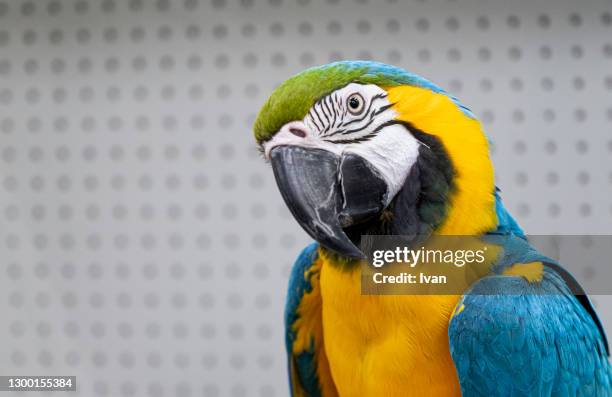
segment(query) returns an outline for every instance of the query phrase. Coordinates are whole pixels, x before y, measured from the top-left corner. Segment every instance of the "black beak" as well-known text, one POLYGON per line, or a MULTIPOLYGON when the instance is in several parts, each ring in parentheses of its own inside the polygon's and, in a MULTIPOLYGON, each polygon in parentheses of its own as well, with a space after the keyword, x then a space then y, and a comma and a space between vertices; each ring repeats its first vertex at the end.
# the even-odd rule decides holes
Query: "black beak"
POLYGON ((342 256, 357 259, 365 259, 364 254, 345 233, 344 228, 364 222, 379 214, 384 208, 387 186, 384 180, 366 160, 353 154, 339 156, 326 150, 305 148, 297 146, 279 146, 271 149, 270 156, 275 178, 283 198, 293 215, 306 232, 323 246, 342 256))

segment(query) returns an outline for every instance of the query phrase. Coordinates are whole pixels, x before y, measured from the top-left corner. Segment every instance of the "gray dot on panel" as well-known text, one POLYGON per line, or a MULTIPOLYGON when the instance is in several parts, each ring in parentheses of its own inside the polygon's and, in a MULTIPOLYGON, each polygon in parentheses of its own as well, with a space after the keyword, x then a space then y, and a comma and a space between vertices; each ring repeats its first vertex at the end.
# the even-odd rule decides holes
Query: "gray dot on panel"
POLYGON ((185 353, 177 353, 174 357, 174 358, 173 362, 176 367, 181 369, 185 369, 189 367, 191 363, 191 360, 189 355, 185 353))
POLYGON ((549 15, 545 14, 542 14, 538 16, 537 21, 538 25, 542 28, 546 29, 550 27, 551 23, 551 19, 549 15))
POLYGON ((556 114, 554 110, 552 109, 545 109, 543 112, 542 117, 544 120, 545 121, 550 123, 554 122, 556 118, 556 114))
POLYGON ((331 20, 327 25, 327 32, 330 34, 335 35, 339 34, 342 30, 342 26, 340 22, 336 20, 331 20))
POLYGON ((10 118, 4 118, 0 123, 0 131, 1 131, 6 134, 9 134, 13 132, 15 128, 15 122, 10 118))
POLYGON ((149 396, 154 397, 160 397, 164 396, 164 388, 162 384, 158 382, 151 382, 147 387, 147 392, 149 396))
MULTIPOLYGON (((33 59, 29 59, 24 62, 23 67, 24 72, 29 75, 35 74, 38 70, 39 69, 39 65, 37 61, 33 59)), ((0 33, 0 43, 2 39, 2 36, 0 33)))
POLYGON ((82 44, 86 44, 90 42, 91 40, 91 31, 85 28, 81 28, 76 31, 76 39, 78 43, 82 44))
POLYGON ((51 44, 55 44, 57 45, 62 43, 64 39, 64 35, 63 31, 58 29, 55 29, 50 32, 49 33, 49 38, 48 36, 49 41, 51 44))
POLYGON ((122 396, 129 397, 136 395, 137 389, 137 388, 134 383, 129 381, 125 381, 120 384, 119 389, 122 396))
POLYGON ((256 296, 254 300, 255 304, 256 307, 261 310, 266 309, 270 306, 271 302, 271 299, 269 295, 265 293, 261 293, 256 296))
POLYGON ((21 239, 17 235, 13 234, 10 234, 5 237, 5 243, 6 247, 10 250, 14 250, 18 248, 19 247, 21 243, 21 239))
POLYGON ((248 23, 249 24, 245 24, 241 29, 241 33, 243 36, 248 38, 251 37, 255 36, 256 32, 256 28, 255 25, 248 23))
POLYGON ((272 36, 277 37, 284 35, 285 29, 281 22, 273 22, 269 27, 269 31, 272 36))
POLYGON ((271 369, 274 363, 274 359, 272 355, 267 354, 263 354, 259 356, 258 357, 256 361, 258 366, 258 367, 264 369, 271 369))
POLYGON ((257 233, 253 235, 252 240, 252 246, 257 249, 262 249, 266 247, 268 242, 268 240, 266 236, 262 233, 257 233))
POLYGON ((184 339, 189 336, 189 329, 185 324, 181 323, 178 323, 173 326, 172 331, 173 334, 175 338, 179 340, 184 339))
POLYGON ((577 175, 577 180, 580 185, 585 185, 589 184, 590 180, 590 176, 588 172, 584 171, 580 171, 577 175))
POLYGON ((213 354, 209 353, 205 353, 202 357, 201 363, 204 368, 209 370, 214 368, 217 366, 218 362, 218 358, 213 354))
POLYGON ((579 108, 575 110, 573 114, 573 117, 576 122, 583 122, 587 119, 588 115, 585 109, 579 108))
POLYGON ((570 55, 574 58, 579 59, 583 57, 584 53, 584 49, 579 45, 572 45, 570 48, 570 55))
POLYGON ((243 354, 231 354, 229 358, 229 363, 230 367, 234 369, 239 370, 244 368, 246 364, 246 360, 243 354))
POLYGON ((310 52, 305 52, 300 55, 300 64, 302 64, 304 66, 311 66, 314 64, 315 60, 314 54, 310 52))
POLYGON ((297 29, 300 35, 304 36, 308 36, 312 34, 313 30, 313 27, 311 23, 304 21, 305 22, 300 22, 297 29))
POLYGON ((159 296, 157 294, 153 293, 146 293, 144 297, 143 301, 146 308, 151 309, 155 309, 159 306, 160 300, 159 296))
POLYGON ((369 21, 365 20, 361 20, 357 22, 357 31, 362 34, 366 34, 370 32, 371 30, 371 25, 369 21))
POLYGON ((329 55, 329 61, 332 62, 338 61, 343 59, 344 58, 342 53, 339 51, 331 51, 329 55))
POLYGON ((6 88, 1 90, 0 91, 0 104, 4 105, 8 105, 12 103, 14 96, 14 92, 10 89, 6 88))
POLYGON ((73 367, 77 367, 80 363, 80 356, 78 352, 74 351, 69 351, 65 356, 65 361, 68 366, 73 367))
POLYGON ((418 18, 416 22, 416 27, 418 31, 425 32, 429 30, 430 24, 429 20, 428 20, 424 18, 418 18))
POLYGON ((13 262, 8 265, 6 271, 9 278, 13 280, 17 280, 20 279, 23 273, 21 266, 17 263, 13 262))
POLYGON ((17 292, 13 292, 9 295, 8 300, 10 306, 17 309, 22 307, 24 303, 25 299, 21 293, 16 291, 17 292))
POLYGON ((490 48, 482 47, 478 49, 478 54, 477 52, 478 58, 478 59, 484 62, 488 61, 491 59, 492 55, 490 48))
POLYGON ((605 26, 611 26, 612 24, 612 14, 608 12, 604 12, 601 16, 601 23, 605 26))
POLYGON ((32 242, 34 246, 37 250, 43 250, 47 247, 48 243, 48 237, 43 234, 37 234, 33 237, 32 242))
POLYGON ((510 60, 517 61, 521 59, 522 57, 522 52, 521 48, 516 46, 513 46, 508 49, 508 58, 509 56, 510 60))
POLYGON ((124 322, 123 322, 118 325, 117 330, 118 335, 123 339, 130 339, 133 335, 134 332, 131 324, 124 322))
POLYGON ((270 339, 273 333, 271 328, 269 325, 265 324, 260 324, 256 329, 256 334, 257 338, 264 340, 266 340, 270 339))
POLYGON ((181 293, 176 293, 172 295, 171 299, 171 303, 174 308, 179 309, 184 308, 187 304, 187 299, 185 295, 181 293))
POLYGON ((418 59, 422 62, 427 62, 431 61, 432 56, 431 55, 431 51, 427 49, 420 49, 417 54, 418 59))
POLYGON ((445 26, 448 30, 453 32, 457 31, 460 27, 460 25, 459 20, 455 17, 448 17, 445 22, 445 26))
POLYGON ((72 292, 68 292, 61 295, 61 301, 64 306, 69 309, 75 308, 78 304, 78 300, 77 296, 73 293, 72 292))
POLYGON ((123 352, 119 354, 119 360, 118 360, 120 365, 125 368, 132 368, 134 365, 134 361, 135 361, 132 353, 128 352, 123 352))
POLYGON ((134 27, 130 31, 129 35, 132 41, 136 42, 140 42, 145 38, 146 34, 145 28, 138 26, 134 27))
POLYGON ((578 140, 575 145, 576 151, 580 154, 584 154, 588 152, 589 147, 587 141, 583 140, 578 140))
POLYGON ((198 301, 198 303, 201 308, 206 309, 211 309, 215 304, 215 296, 209 293, 203 293, 199 296, 198 301))
POLYGON ((208 279, 212 277, 214 273, 214 269, 210 264, 204 263, 198 267, 198 272, 199 276, 203 279, 208 279))
POLYGON ((546 77, 541 80, 541 86, 544 91, 552 91, 554 88, 554 82, 551 78, 547 77, 546 77))
POLYGON ((20 215, 20 208, 15 205, 10 205, 5 208, 4 214, 4 218, 9 221, 14 221, 19 219, 20 215))
POLYGON ((226 301, 227 306, 232 309, 238 309, 242 307, 243 307, 244 302, 243 298, 240 294, 234 293, 232 293, 227 296, 226 301))
POLYGON ((64 332, 68 337, 73 338, 77 337, 78 336, 80 332, 80 328, 79 324, 75 322, 70 321, 65 324, 64 325, 64 332))
MULTIPOLYGON (((109 387, 108 384, 104 381, 96 380, 98 381, 94 381, 93 386, 93 390, 94 394, 100 396, 104 396, 108 395, 109 389, 108 391, 109 387)), ((96 364, 96 362, 93 363, 96 364)))
POLYGON ((228 28, 226 25, 215 25, 212 30, 212 33, 215 38, 219 39, 223 39, 227 37, 229 33, 228 28))
POLYGON ((557 172, 553 171, 546 173, 546 180, 547 184, 553 186, 558 184, 559 182, 559 175, 557 172))
POLYGON ((592 212, 592 208, 590 204, 588 203, 581 203, 579 207, 579 214, 584 217, 586 217, 590 216, 592 212))
POLYGON ((89 302, 91 307, 97 309, 104 307, 105 301, 105 296, 100 293, 94 293, 90 295, 89 302))
POLYGON ((283 53, 279 52, 275 52, 271 57, 271 62, 272 66, 280 68, 285 66, 287 62, 286 56, 283 53))
POLYGON ((25 327, 23 323, 18 321, 11 323, 9 327, 10 334, 14 337, 20 337, 24 335, 25 333, 25 327))
POLYGON ((519 216, 524 218, 529 217, 530 211, 530 209, 529 204, 525 203, 519 203, 517 206, 517 213, 519 216))
POLYGON ((230 396, 233 397, 243 397, 247 395, 247 390, 245 386, 241 384, 236 384, 231 387, 230 392, 230 396))
POLYGON ((41 366, 46 367, 50 367, 53 363, 54 359, 52 353, 46 350, 43 350, 39 352, 38 357, 38 361, 41 366))
POLYGON ((584 89, 586 85, 586 81, 581 77, 579 76, 577 76, 573 78, 572 83, 575 90, 580 91, 584 89))
POLYGON ((106 334, 106 327, 104 323, 100 322, 94 322, 91 326, 90 331, 92 335, 93 336, 98 339, 103 338, 106 334))
POLYGON ((159 27, 157 31, 157 36, 160 40, 165 41, 169 40, 173 37, 173 32, 171 27, 166 25, 162 25, 164 26, 159 27))
POLYGON ((155 4, 158 11, 159 10, 161 12, 165 12, 169 10, 170 8, 170 1, 168 0, 157 0, 155 4))
POLYGON ((116 299, 117 301, 117 306, 120 308, 127 308, 131 307, 132 303, 132 298, 130 294, 123 292, 119 294, 118 294, 116 299))
POLYGON ((213 384, 207 384, 205 385, 204 385, 202 390, 204 397, 218 397, 219 395, 219 389, 217 385, 213 384))
POLYGON ((37 307, 43 309, 45 309, 49 307, 51 303, 51 297, 45 292, 41 292, 37 293, 34 299, 34 303, 35 302, 37 307))
POLYGON ((517 185, 522 186, 526 185, 528 181, 528 177, 526 173, 522 172, 518 172, 515 176, 515 180, 517 185))
POLYGON ((200 249, 208 249, 211 245, 211 239, 209 235, 205 233, 200 233, 196 238, 196 246, 200 249))
POLYGON ((18 350, 11 352, 11 361, 15 366, 20 367, 24 366, 26 364, 27 360, 25 353, 19 350, 18 350))
POLYGON ((165 183, 166 187, 170 190, 176 190, 180 187, 181 183, 181 180, 179 176, 175 174, 173 174, 166 176, 165 181, 165 183))
POLYGON ((154 368, 159 368, 162 364, 162 360, 161 355, 157 352, 149 352, 146 357, 146 361, 148 366, 154 368))

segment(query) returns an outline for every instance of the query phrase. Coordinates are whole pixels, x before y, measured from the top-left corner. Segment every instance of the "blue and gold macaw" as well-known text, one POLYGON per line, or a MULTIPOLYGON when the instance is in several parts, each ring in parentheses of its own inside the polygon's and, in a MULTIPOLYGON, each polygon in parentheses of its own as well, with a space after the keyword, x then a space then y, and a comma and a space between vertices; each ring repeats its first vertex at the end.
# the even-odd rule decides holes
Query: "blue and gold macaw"
POLYGON ((587 296, 576 293, 576 282, 562 267, 533 249, 502 203, 494 179, 487 139, 475 114, 433 83, 399 68, 375 62, 345 61, 308 69, 281 84, 262 107, 254 124, 255 137, 266 159, 270 161, 280 192, 296 220, 316 242, 304 249, 292 269, 286 308, 286 337, 291 393, 295 397, 517 396, 611 396, 611 374, 606 336, 587 296), (368 235, 450 235, 483 236, 502 247, 483 273, 460 295, 361 295, 360 283, 361 237, 368 235))

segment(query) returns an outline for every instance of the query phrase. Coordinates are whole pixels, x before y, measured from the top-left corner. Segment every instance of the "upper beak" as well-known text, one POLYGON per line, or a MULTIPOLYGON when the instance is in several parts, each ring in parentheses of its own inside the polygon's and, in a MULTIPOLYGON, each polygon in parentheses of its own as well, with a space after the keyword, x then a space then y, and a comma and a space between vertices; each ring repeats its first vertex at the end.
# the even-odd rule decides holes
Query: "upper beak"
POLYGON ((271 148, 270 158, 276 181, 284 200, 295 218, 308 234, 326 248, 331 250, 342 256, 358 259, 365 259, 364 254, 346 234, 344 228, 369 220, 383 210, 387 191, 386 182, 366 160, 354 154, 344 154, 340 156, 326 150, 309 148, 291 145, 284 145, 271 148))

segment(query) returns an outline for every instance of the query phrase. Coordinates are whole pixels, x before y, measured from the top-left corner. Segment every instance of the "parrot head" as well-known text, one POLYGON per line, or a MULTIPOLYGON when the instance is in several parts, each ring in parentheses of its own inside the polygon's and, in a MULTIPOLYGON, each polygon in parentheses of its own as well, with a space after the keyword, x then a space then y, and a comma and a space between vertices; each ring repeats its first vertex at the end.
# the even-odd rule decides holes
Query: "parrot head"
POLYGON ((365 257, 359 247, 362 235, 428 235, 432 233, 462 235, 473 235, 496 229, 497 223, 495 186, 487 139, 479 122, 469 110, 433 83, 397 67, 369 61, 342 61, 308 69, 290 78, 276 88, 259 112, 254 125, 255 138, 265 157, 271 164, 281 195, 295 218, 305 231, 325 248, 345 258, 359 259, 365 257))

